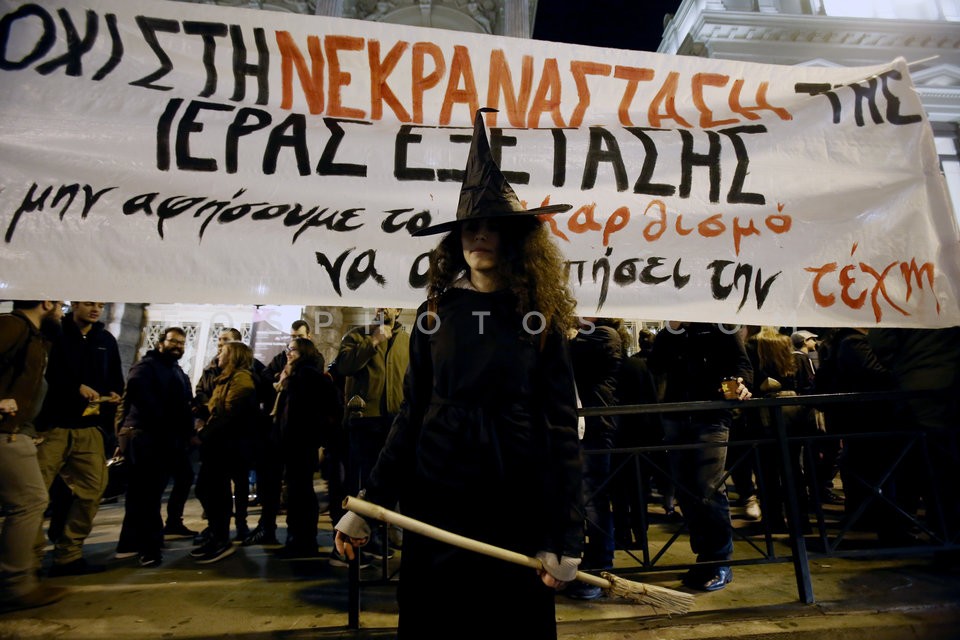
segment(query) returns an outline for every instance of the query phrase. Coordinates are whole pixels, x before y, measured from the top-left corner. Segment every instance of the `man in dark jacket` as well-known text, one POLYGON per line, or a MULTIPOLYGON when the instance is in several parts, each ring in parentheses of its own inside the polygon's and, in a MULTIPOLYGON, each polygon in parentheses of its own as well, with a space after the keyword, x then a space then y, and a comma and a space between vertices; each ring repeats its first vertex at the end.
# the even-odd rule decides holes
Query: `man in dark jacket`
POLYGON ((131 465, 129 482, 125 503, 125 513, 117 549, 118 559, 138 555, 142 567, 160 566, 163 539, 162 496, 170 477, 176 454, 192 436, 194 429, 191 407, 192 395, 190 380, 178 364, 186 344, 186 335, 183 329, 175 327, 166 329, 156 349, 150 351, 132 367, 129 374, 118 436, 131 465))
MULTIPOLYGON (((38 423, 43 427, 42 441, 38 448, 38 458, 45 485, 49 489, 58 474, 72 493, 65 506, 65 520, 54 536, 54 556, 49 576, 81 575, 101 571, 106 566, 89 564, 82 556, 82 546, 90 532, 107 479, 103 433, 107 430, 113 431, 114 411, 123 391, 123 378, 117 341, 99 320, 105 305, 101 302, 81 301, 71 303, 71 313, 62 319, 62 332, 52 349, 46 376, 49 389, 38 423)), ((46 539, 40 526, 35 548, 38 558, 43 558, 46 539)))
POLYGON ((60 318, 62 309, 60 301, 15 301, 13 314, 0 315, 0 502, 6 511, 0 536, 0 611, 24 609, 51 604, 61 599, 66 589, 37 584, 36 557, 32 548, 35 534, 42 524, 47 495, 38 463, 32 422, 38 413, 46 391, 44 376, 49 345, 41 332, 41 327, 60 318))
MULTIPOLYGON (((674 453, 677 472, 677 497, 690 533, 690 543, 698 562, 724 562, 732 557, 733 545, 729 506, 723 481, 727 444, 732 417, 730 409, 667 414, 663 418, 665 441, 670 444, 720 444, 724 446, 680 450, 674 453)), ((739 333, 722 326, 703 323, 670 322, 656 337, 649 361, 652 370, 665 377, 664 402, 681 402, 722 400, 721 384, 726 377, 736 379, 736 396, 740 401, 752 397, 748 387, 752 382, 752 368, 739 333)), ((727 566, 695 567, 682 579, 687 586, 706 591, 720 590, 732 580, 732 570, 727 566)))

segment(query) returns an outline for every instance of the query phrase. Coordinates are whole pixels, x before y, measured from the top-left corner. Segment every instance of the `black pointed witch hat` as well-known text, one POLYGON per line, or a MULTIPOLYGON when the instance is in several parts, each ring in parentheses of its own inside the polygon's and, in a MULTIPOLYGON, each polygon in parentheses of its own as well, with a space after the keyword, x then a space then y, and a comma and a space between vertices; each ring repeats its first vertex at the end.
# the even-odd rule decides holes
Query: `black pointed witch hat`
POLYGON ((564 212, 571 209, 573 205, 565 204, 550 205, 532 209, 524 209, 519 199, 492 157, 483 122, 482 113, 498 111, 491 108, 479 108, 476 113, 473 136, 466 166, 455 220, 440 223, 417 230, 411 234, 417 236, 434 235, 452 230, 465 221, 520 215, 533 215, 564 212))

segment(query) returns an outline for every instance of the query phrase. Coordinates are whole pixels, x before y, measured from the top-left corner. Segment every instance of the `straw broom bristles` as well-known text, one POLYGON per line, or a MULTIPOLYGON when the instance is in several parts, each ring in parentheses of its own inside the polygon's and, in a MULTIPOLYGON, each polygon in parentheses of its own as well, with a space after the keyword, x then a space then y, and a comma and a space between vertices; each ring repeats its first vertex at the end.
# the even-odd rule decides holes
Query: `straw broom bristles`
MULTIPOLYGON (((541 560, 447 531, 355 497, 347 497, 343 504, 344 508, 364 516, 392 524, 401 528, 448 544, 537 570, 542 569, 541 560)), ((649 605, 656 610, 671 614, 686 614, 692 607, 695 599, 693 595, 659 586, 630 581, 605 571, 600 576, 578 571, 575 579, 601 588, 611 596, 624 598, 636 603, 649 605)))

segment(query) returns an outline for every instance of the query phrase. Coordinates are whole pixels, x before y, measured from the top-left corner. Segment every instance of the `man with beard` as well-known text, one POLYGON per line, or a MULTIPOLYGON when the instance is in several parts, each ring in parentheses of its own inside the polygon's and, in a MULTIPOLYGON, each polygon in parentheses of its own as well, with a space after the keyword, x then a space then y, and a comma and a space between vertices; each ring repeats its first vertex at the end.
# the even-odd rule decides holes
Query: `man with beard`
POLYGON ((38 462, 34 428, 32 422, 41 407, 46 391, 44 378, 49 344, 44 335, 50 324, 55 332, 63 310, 59 301, 15 301, 13 313, 0 316, 0 501, 6 513, 0 538, 0 611, 24 609, 52 604, 64 596, 66 589, 38 584, 36 558, 32 548, 35 534, 41 526, 48 498, 38 462))
POLYGON ((161 512, 163 492, 168 484, 177 453, 193 435, 192 394, 190 380, 178 364, 184 353, 186 335, 184 329, 173 327, 165 330, 156 349, 150 351, 132 367, 129 373, 118 437, 130 464, 130 474, 125 503, 125 514, 118 543, 116 558, 138 556, 141 567, 158 567, 162 561, 161 550, 164 537, 164 526, 161 512))
MULTIPOLYGON (((49 390, 38 422, 43 430, 43 439, 38 449, 38 458, 45 485, 49 488, 57 476, 61 477, 72 493, 65 505, 63 525, 53 532, 54 556, 49 572, 50 577, 87 574, 104 570, 105 566, 88 563, 82 556, 82 546, 91 531, 107 479, 103 433, 108 429, 113 432, 114 410, 123 390, 123 378, 117 341, 99 320, 105 305, 101 302, 76 301, 71 304, 71 313, 62 319, 62 333, 52 348, 46 377, 49 390)), ((40 526, 34 551, 42 560, 46 541, 40 526)))

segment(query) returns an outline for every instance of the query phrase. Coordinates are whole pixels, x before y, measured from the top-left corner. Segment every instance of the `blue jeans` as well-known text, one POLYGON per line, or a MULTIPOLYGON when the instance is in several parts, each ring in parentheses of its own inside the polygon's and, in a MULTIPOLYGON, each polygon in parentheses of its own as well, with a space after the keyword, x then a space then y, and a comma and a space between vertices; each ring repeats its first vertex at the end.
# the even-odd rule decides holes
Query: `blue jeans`
MULTIPOLYGON (((727 560, 732 556, 733 542, 728 500, 723 482, 727 446, 670 451, 671 467, 675 473, 676 496, 689 530, 691 547, 699 562, 727 560)), ((664 416, 665 443, 674 445, 727 443, 729 438, 729 424, 721 420, 706 420, 700 416, 684 417, 664 416)))

